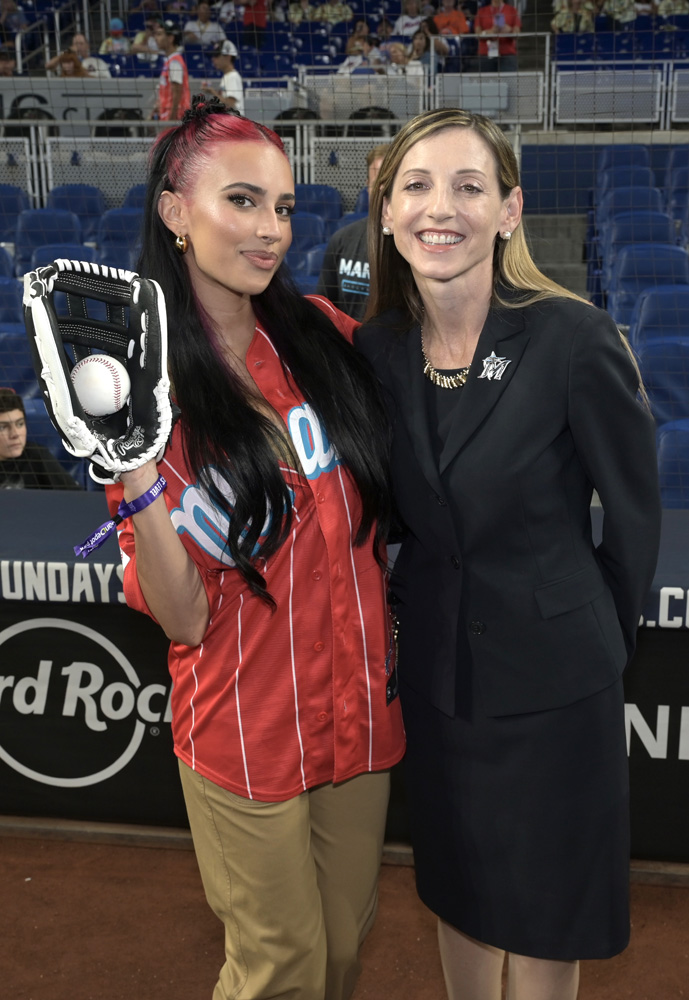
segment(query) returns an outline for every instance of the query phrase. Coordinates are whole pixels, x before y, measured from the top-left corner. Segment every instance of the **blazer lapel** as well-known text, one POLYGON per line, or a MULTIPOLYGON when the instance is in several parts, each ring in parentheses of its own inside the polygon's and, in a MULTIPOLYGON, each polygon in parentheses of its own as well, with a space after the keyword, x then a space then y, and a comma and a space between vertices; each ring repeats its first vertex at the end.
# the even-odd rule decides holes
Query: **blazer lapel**
POLYGON ((529 338, 524 328, 524 309, 499 307, 491 310, 481 333, 466 384, 461 390, 462 397, 456 410, 447 440, 441 454, 439 471, 441 475, 492 410, 516 374, 519 363, 529 338))
POLYGON ((396 376, 400 383, 400 390, 396 395, 399 400, 407 400, 407 405, 401 404, 398 409, 399 416, 404 421, 411 439, 414 452, 426 479, 437 493, 441 492, 442 487, 437 466, 434 458, 428 421, 425 392, 422 357, 420 346, 420 330, 418 324, 414 324, 404 335, 404 347, 400 346, 396 376))

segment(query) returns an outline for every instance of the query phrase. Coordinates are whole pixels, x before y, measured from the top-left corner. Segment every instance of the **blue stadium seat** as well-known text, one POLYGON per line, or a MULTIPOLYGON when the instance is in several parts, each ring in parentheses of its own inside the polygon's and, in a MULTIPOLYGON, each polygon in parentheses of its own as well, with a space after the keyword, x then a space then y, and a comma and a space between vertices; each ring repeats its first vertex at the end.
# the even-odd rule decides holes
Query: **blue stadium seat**
POLYGON ((666 189, 670 187, 673 172, 680 168, 689 168, 689 145, 682 145, 671 146, 668 152, 664 182, 666 189))
POLYGON ((121 207, 143 210, 147 188, 147 183, 142 183, 134 185, 127 190, 121 207))
POLYGON ((53 243, 38 247, 33 251, 30 265, 31 269, 47 265, 60 258, 93 262, 97 262, 97 252, 94 247, 81 244, 53 243))
POLYGON ((134 207, 121 207, 110 209, 103 214, 100 220, 96 235, 97 246, 101 250, 115 245, 128 247, 130 250, 134 250, 140 241, 143 218, 142 209, 134 207))
POLYGON ((316 213, 323 219, 327 237, 333 232, 334 225, 341 217, 343 212, 342 199, 340 192, 335 187, 326 184, 306 183, 297 183, 295 187, 296 203, 298 212, 316 213))
POLYGON ((23 290, 21 282, 13 277, 0 277, 0 323, 19 324, 23 323, 23 319, 22 298, 23 290))
POLYGON ((0 385, 13 388, 24 400, 40 395, 40 389, 35 375, 31 357, 29 341, 23 324, 12 324, 10 329, 8 324, 0 323, 0 385))
POLYGON ((82 241, 88 241, 93 240, 100 218, 106 210, 106 198, 102 190, 97 186, 85 184, 65 184, 53 188, 48 194, 47 207, 51 209, 61 209, 73 212, 79 217, 82 228, 82 241))
POLYGON ((617 255, 622 248, 634 244, 662 243, 669 244, 676 242, 676 229, 674 221, 670 216, 662 212, 637 211, 621 213, 613 217, 601 237, 601 284, 603 291, 607 291, 610 285, 612 269, 617 255))
POLYGON ((32 442, 46 447, 72 477, 82 486, 86 486, 87 468, 86 460, 74 457, 67 452, 60 436, 53 426, 47 413, 43 400, 40 396, 24 399, 27 427, 27 439, 32 442))
POLYGON ((607 310, 616 322, 621 325, 629 325, 636 300, 645 289, 655 286, 677 284, 689 284, 689 257, 684 249, 676 245, 651 243, 626 246, 620 250, 613 266, 607 302, 607 310))
POLYGON ((609 167, 638 165, 643 166, 650 166, 650 153, 648 147, 639 143, 621 144, 606 146, 599 150, 595 165, 596 173, 609 167))
POLYGON ((689 331, 689 285, 673 284, 644 289, 637 298, 630 320, 629 341, 634 349, 646 340, 671 335, 683 335, 689 331))
POLYGON ((81 224, 77 215, 72 211, 46 208, 44 209, 30 209, 22 211, 17 218, 15 236, 15 275, 21 276, 30 269, 31 259, 34 250, 39 246, 59 242, 82 243, 81 224))
POLYGON ((0 241, 6 241, 13 242, 15 234, 17 217, 20 212, 30 208, 30 203, 28 195, 20 186, 9 184, 0 184, 0 241))
POLYGON ((673 336, 646 340, 639 345, 636 352, 643 381, 648 396, 652 411, 658 425, 681 419, 689 419, 689 336, 673 336))
POLYGON ((294 75, 294 63, 291 55, 284 52, 270 52, 262 51, 259 58, 261 75, 266 76, 285 76, 294 75))
POLYGON ((14 262, 13 255, 4 247, 0 247, 0 276, 5 277, 12 277, 14 274, 14 262))
POLYGON ((663 508, 676 509, 689 508, 689 418, 667 423, 658 428, 657 435, 658 468, 659 474, 661 501, 663 508))
POLYGON ((598 172, 595 179, 595 186, 593 190, 592 204, 597 207, 606 193, 615 188, 632 187, 653 187, 655 183, 655 176, 653 170, 648 166, 632 166, 611 167, 598 172))
POLYGON ((368 217, 368 212, 359 212, 353 211, 344 214, 337 222, 332 232, 334 232, 352 223, 368 217))
POLYGON ((316 213, 298 211, 291 216, 292 232, 292 244, 286 256, 287 266, 294 276, 301 272, 305 273, 307 255, 307 251, 320 244, 326 242, 326 234, 325 225, 322 217, 316 213))

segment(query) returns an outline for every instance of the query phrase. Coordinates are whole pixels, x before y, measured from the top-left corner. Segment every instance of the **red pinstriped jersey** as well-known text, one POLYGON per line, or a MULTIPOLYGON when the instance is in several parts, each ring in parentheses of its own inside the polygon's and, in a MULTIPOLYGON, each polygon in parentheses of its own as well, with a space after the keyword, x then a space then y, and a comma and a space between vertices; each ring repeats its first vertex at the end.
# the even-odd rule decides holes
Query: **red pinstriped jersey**
MULTIPOLYGON (((391 767, 404 753, 404 735, 398 699, 385 704, 390 640, 385 578, 374 559, 371 543, 355 548, 352 541, 360 515, 360 500, 352 480, 339 461, 318 418, 287 379, 272 344, 258 325, 245 362, 264 397, 284 420, 301 468, 282 463, 282 472, 294 498, 292 531, 277 553, 259 567, 278 606, 274 612, 248 590, 226 549, 227 522, 185 467, 181 443, 182 427, 178 424, 158 469, 169 483, 164 498, 179 537, 199 570, 210 605, 210 622, 202 644, 193 648, 171 642, 168 665, 173 679, 172 710, 175 753, 210 780, 239 795, 263 801, 283 801, 317 785, 391 767)), ((118 535, 125 565, 124 590, 128 605, 150 614, 138 584, 132 520, 125 521, 118 535)), ((318 296, 314 300, 349 338, 357 324, 318 296)), ((110 507, 118 504, 123 489, 108 487, 110 507)))

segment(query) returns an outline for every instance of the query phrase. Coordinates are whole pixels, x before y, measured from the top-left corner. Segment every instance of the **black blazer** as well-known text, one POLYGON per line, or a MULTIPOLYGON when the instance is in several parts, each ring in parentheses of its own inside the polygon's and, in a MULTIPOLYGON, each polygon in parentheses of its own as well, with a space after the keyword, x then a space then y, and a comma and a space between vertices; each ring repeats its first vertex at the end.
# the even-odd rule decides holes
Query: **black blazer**
POLYGON ((642 604, 653 577, 659 541, 660 511, 653 420, 638 401, 636 372, 610 316, 576 299, 554 298, 524 308, 492 308, 480 337, 466 385, 454 392, 461 393, 449 435, 438 465, 431 448, 418 323, 410 327, 394 309, 360 327, 354 341, 369 359, 387 391, 393 423, 392 472, 395 497, 406 531, 394 569, 390 588, 400 623, 400 678, 447 715, 455 714, 457 657, 470 657, 487 715, 500 716, 560 707, 595 693, 618 680, 632 653, 642 604), (603 540, 596 549, 591 538, 590 504, 594 487, 604 508, 603 540), (486 362, 493 355, 509 363, 486 362))

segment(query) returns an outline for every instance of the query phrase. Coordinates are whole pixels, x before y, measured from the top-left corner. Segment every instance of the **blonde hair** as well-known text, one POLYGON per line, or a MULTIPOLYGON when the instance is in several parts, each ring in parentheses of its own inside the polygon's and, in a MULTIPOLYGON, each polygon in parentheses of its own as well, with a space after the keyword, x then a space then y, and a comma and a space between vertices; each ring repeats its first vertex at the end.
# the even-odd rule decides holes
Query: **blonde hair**
MULTIPOLYGON (((520 183, 518 163, 513 149, 500 128, 489 118, 459 109, 447 108, 425 112, 411 119, 392 140, 381 167, 372 199, 369 227, 369 259, 371 263, 371 284, 367 318, 390 308, 404 306, 414 320, 420 320, 422 308, 410 266, 396 248, 393 240, 382 235, 381 222, 383 198, 390 197, 396 176, 403 158, 416 144, 444 130, 452 128, 470 129, 478 134, 490 149, 495 162, 501 197, 506 198, 520 183)), ((586 301, 550 279, 539 270, 531 256, 521 223, 513 232, 509 242, 495 237, 493 300, 512 307, 519 307, 547 297, 559 296, 586 301), (496 291, 499 283, 527 293, 516 302, 503 302, 496 291)))

